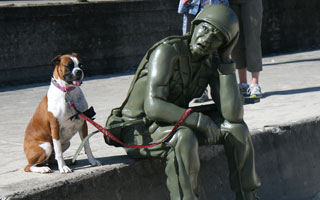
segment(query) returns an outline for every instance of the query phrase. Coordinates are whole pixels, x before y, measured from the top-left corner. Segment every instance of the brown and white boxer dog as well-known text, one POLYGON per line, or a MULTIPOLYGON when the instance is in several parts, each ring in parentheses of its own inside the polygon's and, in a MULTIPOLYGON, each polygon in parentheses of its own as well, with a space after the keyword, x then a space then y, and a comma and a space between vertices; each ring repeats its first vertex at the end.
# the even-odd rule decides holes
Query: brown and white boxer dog
MULTIPOLYGON (((66 165, 63 157, 63 153, 70 145, 70 140, 78 131, 80 136, 81 140, 88 135, 87 123, 82 119, 78 117, 74 117, 76 112, 69 104, 74 104, 77 109, 82 112, 88 109, 88 105, 83 93, 79 86, 81 85, 84 75, 77 54, 73 53, 70 55, 56 56, 52 61, 52 65, 55 67, 51 83, 46 96, 42 99, 26 129, 24 141, 24 150, 29 164, 23 169, 27 172, 48 173, 52 170, 46 166, 37 166, 45 163, 51 156, 55 156, 60 173, 69 173, 73 171, 66 165)), ((88 141, 84 147, 89 161, 93 166, 98 165, 102 164, 94 158, 88 141)))

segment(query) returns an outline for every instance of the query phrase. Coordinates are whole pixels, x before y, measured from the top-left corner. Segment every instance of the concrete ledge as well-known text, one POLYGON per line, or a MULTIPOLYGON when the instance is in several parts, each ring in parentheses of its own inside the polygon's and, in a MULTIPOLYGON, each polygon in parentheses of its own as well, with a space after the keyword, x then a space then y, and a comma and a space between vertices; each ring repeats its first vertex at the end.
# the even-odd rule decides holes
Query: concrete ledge
MULTIPOLYGON (((319 171, 320 159, 320 116, 306 120, 300 121, 296 123, 270 127, 266 127, 264 131, 254 132, 252 137, 256 153, 256 162, 257 170, 263 185, 256 193, 263 199, 292 200, 310 200, 317 195, 320 190, 320 175, 319 171)), ((123 156, 106 157, 104 163, 110 163, 111 167, 104 166, 100 168, 94 168, 85 174, 78 175, 75 172, 74 175, 62 181, 57 180, 53 181, 49 181, 47 185, 40 187, 33 187, 29 190, 23 190, 23 184, 21 189, 6 195, 2 196, 2 199, 45 199, 52 200, 65 199, 72 200, 85 199, 96 200, 105 199, 112 200, 127 199, 134 200, 149 199, 161 200, 170 198, 166 186, 166 176, 164 173, 164 162, 157 159, 150 160, 146 159, 140 160, 133 160, 123 156)), ((230 189, 228 181, 228 169, 225 154, 222 146, 207 146, 200 148, 201 166, 201 171, 199 181, 201 186, 201 199, 212 199, 227 200, 234 199, 233 194, 230 189)), ((77 165, 84 165, 81 159, 77 165)))
POLYGON ((256 153, 257 165, 257 170, 261 177, 264 186, 257 192, 265 199, 302 200, 310 199, 320 191, 320 172, 319 174, 320 150, 320 117, 310 119, 291 124, 287 124, 280 126, 275 126, 253 136, 256 153))

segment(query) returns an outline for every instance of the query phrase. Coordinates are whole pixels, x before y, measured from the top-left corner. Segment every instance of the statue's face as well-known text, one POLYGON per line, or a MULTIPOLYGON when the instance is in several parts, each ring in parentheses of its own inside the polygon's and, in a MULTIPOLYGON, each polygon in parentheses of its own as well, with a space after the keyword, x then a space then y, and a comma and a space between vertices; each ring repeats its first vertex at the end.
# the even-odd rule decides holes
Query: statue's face
POLYGON ((197 57, 198 58, 211 54, 214 50, 218 49, 221 45, 223 45, 225 40, 223 34, 214 26, 206 22, 202 22, 197 25, 196 26, 192 35, 190 45, 190 50, 193 56, 197 57))

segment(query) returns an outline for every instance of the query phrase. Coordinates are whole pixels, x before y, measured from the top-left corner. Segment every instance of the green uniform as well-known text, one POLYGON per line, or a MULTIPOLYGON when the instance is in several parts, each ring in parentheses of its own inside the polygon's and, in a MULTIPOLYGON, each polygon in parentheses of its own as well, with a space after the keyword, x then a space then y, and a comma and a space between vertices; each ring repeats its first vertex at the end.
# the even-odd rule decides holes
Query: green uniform
MULTIPOLYGON (((188 117, 173 136, 164 143, 151 148, 139 149, 126 148, 128 155, 136 158, 147 157, 166 158, 166 167, 165 171, 168 177, 167 184, 172 200, 199 200, 198 177, 200 166, 198 151, 198 144, 224 144, 228 159, 231 187, 237 194, 237 199, 251 199, 251 192, 258 187, 260 183, 255 170, 254 153, 250 135, 247 127, 243 120, 243 108, 237 85, 234 67, 234 63, 222 64, 216 51, 198 61, 193 61, 189 46, 191 35, 166 38, 153 46, 146 54, 139 66, 131 85, 126 99, 120 108, 114 109, 108 119, 106 126, 125 143, 135 145, 146 145, 160 140, 169 134, 175 124, 188 107, 191 100, 200 96, 209 83, 211 89, 211 93, 217 109, 204 109, 203 112, 195 111, 188 117), (121 128, 111 129, 114 124, 124 124, 121 128), (137 121, 142 122, 129 125, 124 125, 137 121)), ((106 142, 110 143, 107 137, 106 142)))

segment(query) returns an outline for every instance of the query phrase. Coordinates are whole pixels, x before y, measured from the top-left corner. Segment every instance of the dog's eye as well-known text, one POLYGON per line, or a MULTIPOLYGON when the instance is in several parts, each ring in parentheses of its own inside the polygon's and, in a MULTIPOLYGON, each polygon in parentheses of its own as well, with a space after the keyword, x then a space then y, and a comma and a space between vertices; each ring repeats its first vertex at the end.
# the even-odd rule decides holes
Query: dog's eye
POLYGON ((71 62, 65 65, 65 66, 68 70, 72 70, 74 66, 75 65, 71 62))
POLYGON ((69 68, 73 68, 74 67, 74 63, 71 62, 67 64, 68 69, 69 68))
POLYGON ((65 65, 66 73, 71 72, 73 70, 74 64, 73 63, 69 63, 65 65))

